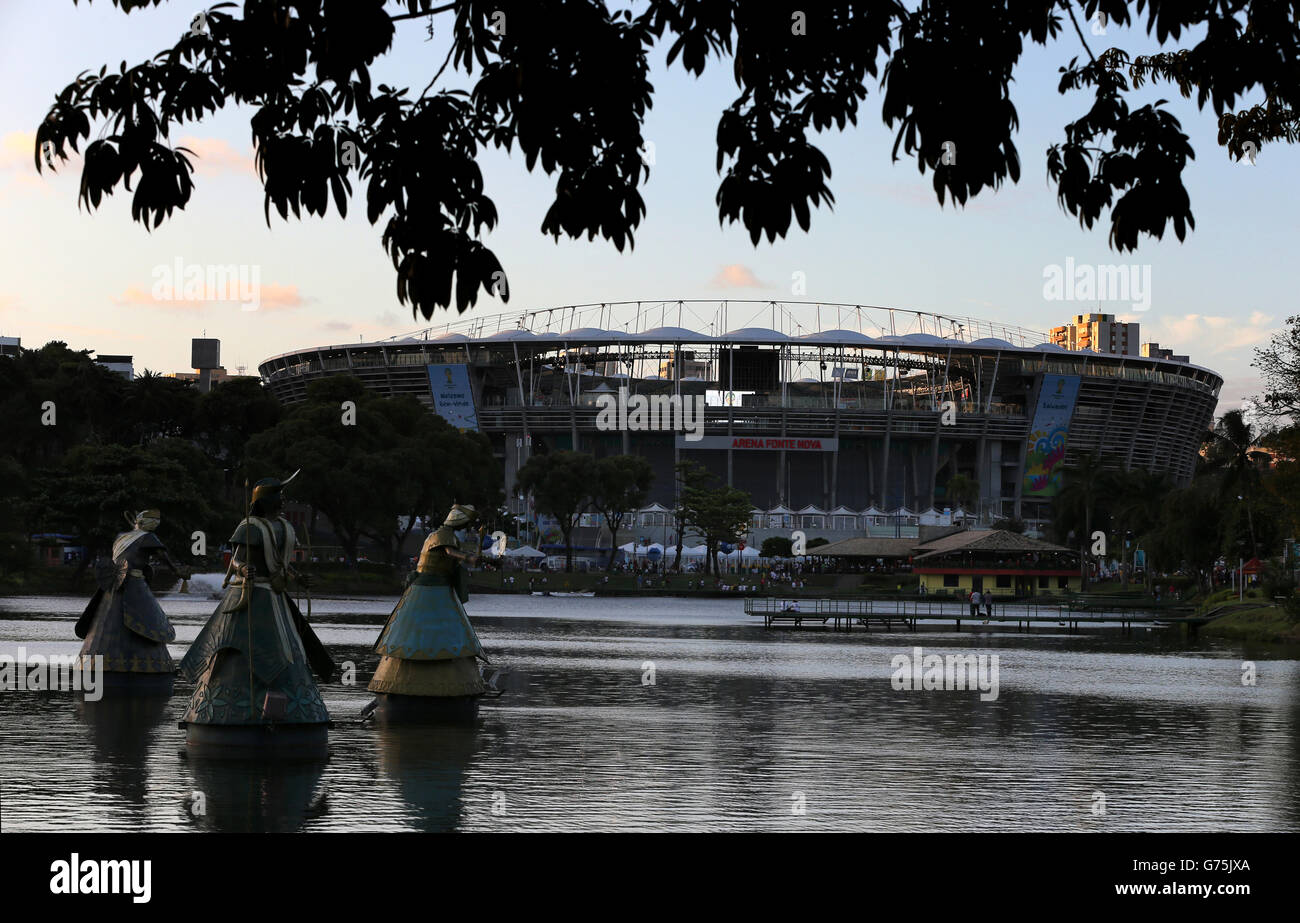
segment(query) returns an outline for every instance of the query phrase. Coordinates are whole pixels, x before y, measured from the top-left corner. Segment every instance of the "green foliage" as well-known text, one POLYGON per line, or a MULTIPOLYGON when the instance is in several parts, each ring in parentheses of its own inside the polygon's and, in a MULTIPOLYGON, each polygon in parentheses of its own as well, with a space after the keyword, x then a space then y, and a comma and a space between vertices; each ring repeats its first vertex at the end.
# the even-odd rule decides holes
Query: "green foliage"
POLYGON ((782 536, 772 536, 762 540, 760 552, 763 557, 770 558, 780 557, 784 558, 792 556, 792 539, 782 536))
POLYGON ((643 456, 616 455, 602 458, 596 462, 596 483, 591 498, 591 504, 602 516, 611 533, 611 550, 606 569, 612 572, 618 546, 617 536, 628 511, 636 510, 645 504, 654 477, 652 465, 643 456))
MULTIPOLYGON (((1286 318, 1286 328, 1272 336, 1266 345, 1256 348, 1253 365, 1258 368, 1265 386, 1265 393, 1253 402, 1259 410, 1274 417, 1289 418, 1292 432, 1290 440, 1294 447, 1296 437, 1295 424, 1300 418, 1300 314, 1286 318)), ((1300 454, 1293 450, 1288 455, 1293 460, 1300 458, 1300 454)))
MULTIPOLYGON (((195 409, 194 429, 197 440, 215 457, 223 459, 234 472, 243 468, 246 445, 253 436, 273 427, 280 420, 282 413, 280 404, 255 378, 241 378, 215 384, 209 392, 201 396, 195 409)), ((237 481, 242 484, 242 475, 237 481)))
POLYGON ((288 489, 288 496, 307 502, 327 518, 350 560, 355 560, 363 536, 380 544, 390 562, 419 515, 443 515, 453 502, 470 503, 480 510, 493 511, 501 502, 500 469, 483 435, 459 432, 439 417, 429 414, 412 397, 384 398, 370 392, 353 376, 335 376, 311 383, 304 402, 294 405, 275 426, 254 436, 246 445, 250 482, 266 476, 286 477, 300 467, 303 471, 288 489), (398 526, 400 517, 408 517, 406 527, 398 526), (353 408, 345 411, 343 403, 351 401, 353 408))
POLYGON ((201 450, 179 440, 158 440, 146 446, 82 446, 69 451, 58 467, 35 476, 27 504, 27 517, 35 532, 75 532, 86 546, 90 557, 108 552, 115 535, 129 528, 123 513, 133 513, 145 507, 157 507, 163 516, 157 534, 179 560, 189 560, 190 534, 197 529, 216 536, 221 519, 208 500, 209 488, 221 482, 213 464, 201 450))
POLYGON ((693 529, 703 537, 706 547, 707 573, 720 573, 716 555, 720 544, 737 542, 743 538, 748 529, 752 504, 750 496, 742 490, 717 483, 717 479, 702 466, 693 462, 680 462, 677 467, 681 483, 680 503, 686 526, 693 529))
POLYGON ((944 489, 944 498, 947 504, 954 508, 972 509, 978 504, 979 496, 979 483, 966 475, 955 474, 948 481, 944 489))
POLYGON ((1261 588, 1265 597, 1271 599, 1278 597, 1289 597, 1294 595, 1297 586, 1293 574, 1281 566, 1278 562, 1270 560, 1264 563, 1260 577, 1261 588))
POLYGON ((566 557, 566 571, 572 571, 573 563, 571 536, 580 516, 588 506, 597 483, 597 468, 595 460, 589 455, 570 451, 532 455, 517 472, 517 486, 521 491, 532 494, 537 511, 557 519, 564 540, 566 557))

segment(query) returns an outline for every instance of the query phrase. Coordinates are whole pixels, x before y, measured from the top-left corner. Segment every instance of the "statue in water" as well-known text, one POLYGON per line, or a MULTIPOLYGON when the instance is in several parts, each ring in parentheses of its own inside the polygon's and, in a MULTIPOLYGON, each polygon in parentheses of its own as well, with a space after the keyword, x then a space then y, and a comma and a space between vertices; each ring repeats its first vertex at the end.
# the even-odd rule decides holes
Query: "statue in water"
POLYGON ((289 482, 267 477, 254 486, 250 513, 229 540, 235 548, 227 575, 228 589, 216 612, 193 642, 181 664, 182 676, 196 685, 184 717, 188 746, 229 756, 277 754, 303 756, 325 756, 329 716, 310 671, 327 682, 336 670, 333 661, 288 593, 289 580, 301 580, 291 565, 296 539, 292 524, 281 515, 281 489, 289 482))
POLYGON ((113 543, 110 566, 96 566, 100 588, 91 599, 75 626, 76 637, 84 639, 77 668, 89 665, 89 658, 103 656, 104 684, 106 688, 171 695, 175 666, 166 645, 175 639, 175 631, 149 587, 153 559, 158 556, 180 579, 188 579, 192 572, 174 560, 155 532, 160 523, 160 511, 148 508, 134 515, 124 514, 133 528, 118 535, 113 543))
POLYGON ((468 600, 468 572, 465 565, 477 560, 477 554, 461 550, 455 530, 468 527, 477 516, 473 507, 456 504, 439 529, 429 536, 421 550, 417 571, 379 635, 373 650, 383 656, 368 689, 378 695, 370 708, 380 720, 395 721, 440 718, 472 717, 486 688, 477 661, 484 652, 462 604, 468 600))

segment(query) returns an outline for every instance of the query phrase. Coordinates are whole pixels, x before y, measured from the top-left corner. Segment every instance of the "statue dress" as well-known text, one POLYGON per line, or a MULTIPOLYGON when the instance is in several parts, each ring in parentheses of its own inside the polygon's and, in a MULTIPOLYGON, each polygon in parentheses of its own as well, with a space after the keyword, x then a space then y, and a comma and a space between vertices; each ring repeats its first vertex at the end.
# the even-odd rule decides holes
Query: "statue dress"
POLYGON ((323 681, 331 678, 335 665, 286 590, 295 539, 292 525, 284 518, 260 509, 255 491, 254 510, 268 515, 249 515, 230 539, 236 550, 230 563, 235 576, 217 610, 191 645, 181 664, 181 676, 196 684, 184 717, 190 747, 219 746, 231 751, 250 750, 259 753, 279 750, 319 755, 325 752, 329 716, 310 671, 314 670, 323 681))
MULTIPOLYGON (((367 689, 376 694, 376 718, 400 721, 404 716, 473 715, 478 699, 486 690, 477 662, 484 652, 462 604, 468 600, 468 572, 461 562, 469 556, 458 550, 453 525, 445 524, 425 541, 416 573, 383 628, 373 648, 382 658, 367 689)), ((472 507, 456 507, 446 522, 465 525, 473 514, 472 507)))
POLYGON ((162 555, 170 568, 182 576, 187 572, 174 562, 153 530, 158 524, 157 511, 141 511, 135 519, 136 528, 118 535, 113 545, 111 573, 104 574, 101 587, 93 596, 75 626, 76 636, 84 640, 76 668, 88 667, 90 657, 103 656, 104 688, 170 695, 176 668, 166 645, 175 639, 175 630, 150 589, 148 579, 152 571, 150 561, 156 555, 162 555))

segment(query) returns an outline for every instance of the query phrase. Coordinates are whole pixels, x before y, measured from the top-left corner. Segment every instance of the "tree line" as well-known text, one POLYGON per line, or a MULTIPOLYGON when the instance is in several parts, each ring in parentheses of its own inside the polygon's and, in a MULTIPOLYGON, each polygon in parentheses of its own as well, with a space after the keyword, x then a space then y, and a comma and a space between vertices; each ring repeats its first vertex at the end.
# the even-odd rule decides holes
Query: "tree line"
POLYGON ((1266 431, 1256 427, 1240 409, 1224 413, 1205 436, 1191 484, 1178 486, 1164 473, 1138 469, 1124 470, 1099 454, 1088 455, 1067 469, 1063 487, 1053 505, 1052 530, 1057 541, 1081 549, 1086 561, 1106 557, 1131 565, 1140 546, 1146 556, 1146 582, 1150 587, 1155 573, 1181 573, 1208 590, 1217 560, 1226 560, 1232 568, 1241 560, 1275 558, 1281 551, 1283 539, 1296 536, 1300 518, 1300 429, 1293 425, 1266 431), (1095 554, 1097 532, 1104 535, 1104 554, 1095 554))
POLYGON ((461 433, 408 396, 388 398, 369 393, 357 378, 339 376, 310 383, 305 401, 284 408, 254 377, 219 382, 206 395, 184 380, 146 372, 129 381, 95 362, 88 351, 77 351, 58 341, 0 358, 0 410, 8 426, 8 437, 0 447, 0 575, 27 570, 35 563, 30 535, 71 534, 87 551, 82 563, 109 550, 114 536, 126 526, 122 513, 152 506, 163 511, 159 537, 179 554, 193 551, 192 534, 202 531, 213 554, 246 509, 245 485, 267 476, 286 477, 301 468, 286 497, 311 505, 313 527, 299 541, 310 541, 318 516, 323 516, 351 562, 357 559, 362 541, 372 544, 391 563, 419 517, 440 516, 455 502, 475 504, 491 523, 501 502, 501 470, 486 438, 476 433, 461 433))
MULTIPOLYGON (((1082 549, 1086 559, 1092 556, 1092 535, 1099 530, 1109 536, 1108 549, 1119 548, 1121 559, 1133 560, 1128 541, 1146 553, 1148 585, 1154 572, 1183 572, 1204 588, 1209 586, 1216 562, 1274 558, 1280 553, 1283 540, 1300 536, 1300 355, 1300 316, 1292 316, 1266 344, 1256 348, 1252 365, 1260 371, 1264 394, 1246 400, 1242 409, 1227 411, 1204 436, 1193 477, 1187 486, 1177 486, 1164 473, 1124 469, 1112 460, 1095 454, 1082 459, 1067 470, 1064 488, 1053 504, 1053 530, 1058 541, 1082 549)), ((1271 581, 1284 592, 1291 581, 1279 573, 1271 581)))
MULTIPOLYGON (((605 569, 612 571, 617 558, 618 538, 628 514, 646 504, 654 477, 652 466, 643 456, 615 455, 597 459, 585 453, 563 450, 532 455, 518 471, 516 482, 519 491, 532 494, 537 511, 556 519, 564 545, 566 571, 573 571, 573 532, 585 512, 597 511, 610 534, 611 546, 605 569)), ((673 568, 680 573, 685 532, 689 529, 701 536, 706 546, 706 572, 720 574, 718 555, 722 545, 739 541, 748 530, 752 507, 751 497, 742 490, 719 483, 719 478, 695 462, 681 462, 674 467, 676 500, 672 511, 677 542, 673 568)))

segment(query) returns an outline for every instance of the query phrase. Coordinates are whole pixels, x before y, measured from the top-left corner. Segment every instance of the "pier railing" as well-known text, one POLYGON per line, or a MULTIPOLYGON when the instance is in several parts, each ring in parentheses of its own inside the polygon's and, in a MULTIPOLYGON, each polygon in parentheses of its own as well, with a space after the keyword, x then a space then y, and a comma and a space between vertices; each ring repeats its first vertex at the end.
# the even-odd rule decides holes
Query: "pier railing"
POLYGON ((766 628, 785 623, 801 628, 804 622, 831 623, 836 630, 851 630, 854 624, 869 628, 872 623, 884 624, 887 628, 897 621, 914 630, 918 621, 951 621, 959 631, 963 622, 1013 623, 1026 631, 1032 622, 1053 621, 1075 629, 1082 623, 1115 623, 1127 630, 1136 624, 1169 625, 1185 622, 1192 624, 1201 620, 1185 614, 1175 615, 1123 606, 1112 606, 1080 599, 1055 601, 995 602, 991 615, 981 608, 978 614, 972 616, 968 602, 959 600, 932 598, 810 598, 792 597, 750 597, 743 602, 746 615, 763 617, 766 628))

